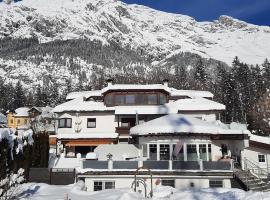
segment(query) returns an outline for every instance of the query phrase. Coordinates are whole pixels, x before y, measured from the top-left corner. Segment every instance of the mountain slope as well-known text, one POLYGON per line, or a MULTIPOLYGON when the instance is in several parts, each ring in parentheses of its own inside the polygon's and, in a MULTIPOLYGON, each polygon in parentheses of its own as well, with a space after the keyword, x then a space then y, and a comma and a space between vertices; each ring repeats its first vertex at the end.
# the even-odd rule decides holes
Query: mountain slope
POLYGON ((187 16, 167 13, 151 9, 147 7, 135 5, 128 5, 116 0, 57 0, 56 4, 54 0, 24 0, 22 1, 8 5, 4 3, 0 3, 0 37, 25 38, 37 37, 40 43, 44 43, 57 40, 82 39, 96 40, 101 41, 103 45, 109 45, 111 41, 117 42, 122 46, 133 50, 137 52, 143 52, 156 58, 168 58, 180 52, 189 52, 194 53, 206 58, 211 58, 222 61, 230 65, 234 57, 238 56, 242 61, 252 64, 262 63, 265 58, 270 57, 270 27, 266 27, 253 25, 237 20, 227 16, 221 16, 217 21, 211 22, 197 22, 192 18, 187 16))

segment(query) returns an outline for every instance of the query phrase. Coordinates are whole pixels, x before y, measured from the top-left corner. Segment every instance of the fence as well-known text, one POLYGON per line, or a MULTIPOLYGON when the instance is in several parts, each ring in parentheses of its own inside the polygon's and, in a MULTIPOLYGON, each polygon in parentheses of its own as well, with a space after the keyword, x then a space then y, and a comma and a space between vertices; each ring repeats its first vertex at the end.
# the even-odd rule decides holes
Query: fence
POLYGON ((29 182, 45 183, 55 185, 66 185, 71 184, 75 182, 75 169, 73 168, 55 168, 51 169, 45 168, 30 168, 29 175, 29 182))

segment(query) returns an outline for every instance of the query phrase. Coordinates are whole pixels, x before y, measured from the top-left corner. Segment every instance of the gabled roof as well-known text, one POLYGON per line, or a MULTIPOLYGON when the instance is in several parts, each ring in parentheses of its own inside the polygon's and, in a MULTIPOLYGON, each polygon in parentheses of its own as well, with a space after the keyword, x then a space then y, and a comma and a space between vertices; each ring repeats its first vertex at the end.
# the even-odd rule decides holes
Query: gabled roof
POLYGON ((174 88, 161 84, 147 84, 143 85, 133 84, 112 84, 114 85, 110 85, 102 89, 101 92, 103 94, 111 90, 163 90, 167 92, 172 96, 187 96, 192 98, 193 97, 199 97, 212 98, 213 96, 213 94, 211 92, 207 91, 187 90, 178 90, 174 88))
POLYGON ((270 137, 262 136, 255 135, 250 133, 249 135, 250 137, 250 141, 252 141, 264 144, 270 145, 270 137))
POLYGON ((31 110, 27 107, 19 107, 21 108, 17 108, 15 111, 15 115, 13 116, 20 117, 29 117, 29 115, 28 111, 31 110))
POLYGON ((75 112, 94 111, 114 111, 115 108, 113 107, 106 107, 103 102, 87 101, 85 101, 84 97, 80 97, 75 99, 64 103, 59 105, 54 108, 53 112, 58 113, 69 111, 75 112))
POLYGON ((180 114, 171 114, 155 119, 134 127, 130 129, 130 135, 147 135, 152 134, 156 135, 161 134, 165 134, 194 133, 217 134, 246 134, 250 133, 246 128, 245 130, 239 129, 233 129, 228 125, 224 124, 219 121, 210 122, 198 119, 198 118, 187 116, 180 114))

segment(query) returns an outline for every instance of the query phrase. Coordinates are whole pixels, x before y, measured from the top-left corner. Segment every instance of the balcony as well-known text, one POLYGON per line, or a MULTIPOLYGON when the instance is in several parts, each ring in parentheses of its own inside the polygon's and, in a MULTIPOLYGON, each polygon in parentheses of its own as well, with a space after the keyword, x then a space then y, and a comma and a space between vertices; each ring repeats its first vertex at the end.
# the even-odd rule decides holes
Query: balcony
POLYGON ((129 136, 129 132, 131 127, 116 127, 116 131, 114 131, 120 135, 118 136, 129 136))

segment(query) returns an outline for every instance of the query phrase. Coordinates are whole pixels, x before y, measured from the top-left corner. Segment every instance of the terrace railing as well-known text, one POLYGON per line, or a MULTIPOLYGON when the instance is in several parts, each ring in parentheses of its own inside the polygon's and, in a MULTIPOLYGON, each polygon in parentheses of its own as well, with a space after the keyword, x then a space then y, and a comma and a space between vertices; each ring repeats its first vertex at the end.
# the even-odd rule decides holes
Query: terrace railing
POLYGON ((152 170, 159 170, 182 171, 190 170, 211 171, 221 171, 219 170, 226 171, 232 171, 233 167, 232 162, 224 161, 201 161, 203 160, 195 161, 180 161, 166 160, 158 161, 154 160, 136 161, 116 161, 110 160, 106 161, 90 160, 83 160, 82 163, 82 168, 84 169, 88 168, 95 169, 136 169, 143 166, 152 170))

